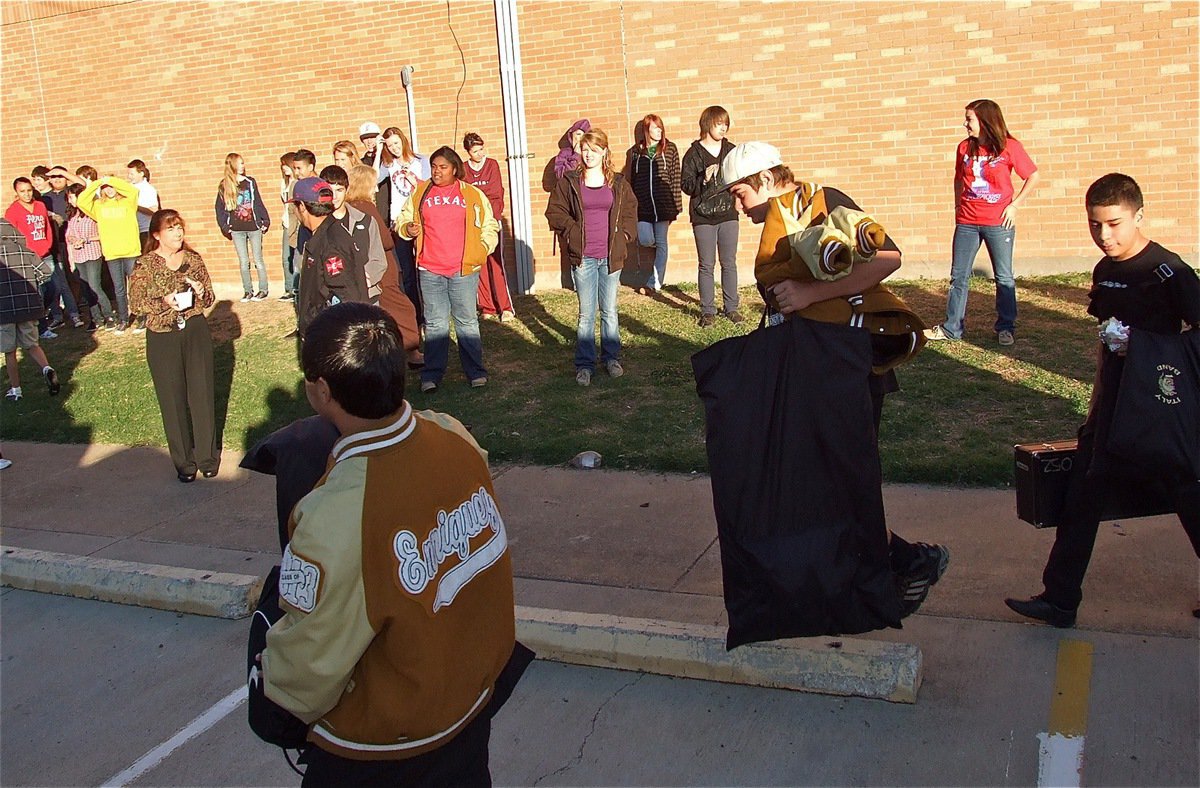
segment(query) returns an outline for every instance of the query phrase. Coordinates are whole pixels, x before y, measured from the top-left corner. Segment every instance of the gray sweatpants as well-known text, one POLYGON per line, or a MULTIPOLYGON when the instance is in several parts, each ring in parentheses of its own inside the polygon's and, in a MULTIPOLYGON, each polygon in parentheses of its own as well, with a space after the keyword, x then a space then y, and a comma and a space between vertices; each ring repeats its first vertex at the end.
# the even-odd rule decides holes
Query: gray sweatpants
POLYGON ((714 225, 696 224, 692 226, 698 257, 698 282, 702 315, 716 315, 714 271, 718 255, 720 262, 723 311, 727 314, 737 310, 739 302, 736 261, 739 227, 737 219, 714 225))

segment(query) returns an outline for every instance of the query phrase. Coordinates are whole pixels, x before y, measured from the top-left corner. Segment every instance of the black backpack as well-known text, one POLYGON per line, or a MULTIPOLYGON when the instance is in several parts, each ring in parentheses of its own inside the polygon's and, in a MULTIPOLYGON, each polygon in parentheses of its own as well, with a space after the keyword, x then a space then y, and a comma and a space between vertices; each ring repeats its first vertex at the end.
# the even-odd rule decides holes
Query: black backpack
POLYGON ((261 665, 256 660, 266 647, 266 635, 271 626, 284 615, 280 606, 278 586, 280 567, 276 565, 267 576, 250 625, 247 656, 248 716, 250 727, 259 738, 285 749, 303 749, 306 745, 306 738, 309 726, 290 712, 266 697, 261 665))

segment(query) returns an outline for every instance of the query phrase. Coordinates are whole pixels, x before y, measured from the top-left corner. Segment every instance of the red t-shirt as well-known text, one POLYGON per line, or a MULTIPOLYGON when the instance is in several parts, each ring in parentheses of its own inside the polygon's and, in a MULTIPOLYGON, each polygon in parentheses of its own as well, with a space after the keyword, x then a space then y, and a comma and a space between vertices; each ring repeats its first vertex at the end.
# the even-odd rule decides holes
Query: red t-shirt
POLYGON ((424 238, 419 263, 420 267, 439 275, 450 276, 462 271, 466 232, 466 200, 458 181, 448 186, 432 186, 425 195, 420 206, 424 238))
POLYGON ((52 229, 46 206, 39 200, 35 199, 32 204, 32 212, 17 201, 13 202, 5 213, 5 218, 24 235, 28 249, 41 259, 49 254, 53 245, 52 229))
POLYGON ((1003 152, 993 159, 987 149, 981 146, 973 160, 968 154, 968 140, 963 140, 958 147, 956 157, 956 181, 961 195, 956 216, 956 223, 989 226, 1001 225, 1003 211, 1012 202, 1014 191, 1011 176, 1013 169, 1023 180, 1028 178, 1038 169, 1019 141, 1010 137, 1003 152))

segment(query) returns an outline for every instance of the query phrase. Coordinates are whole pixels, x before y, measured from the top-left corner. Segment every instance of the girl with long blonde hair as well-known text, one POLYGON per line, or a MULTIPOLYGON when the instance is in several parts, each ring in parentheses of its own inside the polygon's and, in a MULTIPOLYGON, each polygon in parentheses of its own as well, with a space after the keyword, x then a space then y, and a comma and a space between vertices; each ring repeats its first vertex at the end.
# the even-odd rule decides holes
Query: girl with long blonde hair
POLYGON ((601 129, 591 129, 581 139, 579 168, 560 179, 550 197, 545 214, 551 229, 559 235, 571 266, 572 279, 579 301, 579 313, 575 359, 576 381, 581 386, 590 386, 596 364, 595 327, 597 307, 601 318, 601 361, 612 378, 625 374, 620 360, 621 346, 617 313, 617 297, 621 270, 627 255, 627 245, 637 237, 637 201, 625 176, 615 172, 607 135, 601 129))
POLYGON ((239 259, 244 293, 241 302, 266 300, 268 293, 268 282, 262 249, 262 239, 270 225, 270 219, 255 180, 246 174, 244 159, 234 151, 226 156, 223 177, 219 184, 215 205, 216 218, 220 230, 226 238, 232 240, 239 259), (257 291, 253 290, 250 269, 251 254, 253 254, 259 286, 257 291))

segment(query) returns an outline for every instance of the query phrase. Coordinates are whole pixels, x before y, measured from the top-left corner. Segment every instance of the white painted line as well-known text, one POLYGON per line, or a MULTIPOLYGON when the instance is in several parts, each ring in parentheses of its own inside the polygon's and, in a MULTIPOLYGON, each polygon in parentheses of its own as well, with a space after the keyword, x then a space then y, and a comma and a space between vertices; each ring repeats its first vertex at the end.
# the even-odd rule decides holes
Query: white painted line
POLYGON ((1039 788, 1080 788, 1083 763, 1084 736, 1069 736, 1058 733, 1038 733, 1039 749, 1038 784, 1039 788))
POLYGON ((247 687, 242 685, 194 719, 169 739, 155 747, 135 761, 131 766, 102 783, 103 788, 116 788, 127 785, 157 766, 173 752, 188 741, 212 727, 242 704, 247 699, 247 687))

